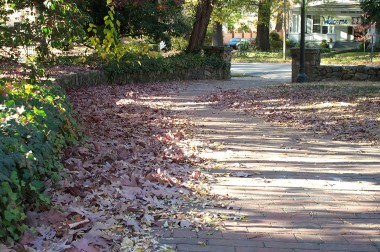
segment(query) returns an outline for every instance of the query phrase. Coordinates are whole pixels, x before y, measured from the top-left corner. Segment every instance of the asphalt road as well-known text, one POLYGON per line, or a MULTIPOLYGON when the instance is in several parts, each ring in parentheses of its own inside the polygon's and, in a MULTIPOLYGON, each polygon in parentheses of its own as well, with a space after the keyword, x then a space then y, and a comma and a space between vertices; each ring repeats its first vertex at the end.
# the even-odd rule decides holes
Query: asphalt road
POLYGON ((270 79, 291 80, 291 63, 233 63, 231 67, 231 73, 233 77, 258 77, 270 79))

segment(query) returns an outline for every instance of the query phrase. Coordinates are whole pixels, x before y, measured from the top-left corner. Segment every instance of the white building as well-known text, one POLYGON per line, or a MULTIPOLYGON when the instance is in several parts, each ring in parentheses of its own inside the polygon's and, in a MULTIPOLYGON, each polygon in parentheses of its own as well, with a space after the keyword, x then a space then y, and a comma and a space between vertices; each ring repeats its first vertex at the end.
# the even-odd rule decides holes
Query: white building
MULTIPOLYGON (((310 43, 319 44, 322 40, 326 40, 328 42, 337 42, 341 44, 350 44, 355 45, 355 39, 361 35, 354 29, 361 24, 362 9, 361 11, 359 0, 338 0, 333 2, 327 2, 317 1, 307 4, 305 8, 306 22, 306 26, 305 41, 310 43)), ((291 24, 289 28, 289 39, 299 42, 300 40, 300 28, 301 24, 300 11, 300 5, 296 5, 292 11, 291 24)))
MULTIPOLYGON (((7 2, 5 5, 5 11, 10 12, 10 14, 5 17, 5 25, 9 27, 13 27, 15 26, 17 27, 20 23, 25 21, 26 20, 34 21, 35 19, 35 12, 34 8, 29 7, 21 10, 14 11, 13 9, 9 8, 7 2)), ((1 21, 0 19, 0 25, 1 23, 2 19, 1 21)))

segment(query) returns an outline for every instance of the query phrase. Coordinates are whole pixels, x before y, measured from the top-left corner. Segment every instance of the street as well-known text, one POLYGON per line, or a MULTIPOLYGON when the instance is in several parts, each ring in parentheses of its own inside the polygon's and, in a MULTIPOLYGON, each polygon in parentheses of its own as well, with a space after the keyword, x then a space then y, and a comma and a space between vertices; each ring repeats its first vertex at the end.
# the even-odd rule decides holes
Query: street
POLYGON ((260 77, 270 79, 276 79, 290 81, 291 79, 291 63, 232 63, 231 67, 231 71, 232 77, 260 77))

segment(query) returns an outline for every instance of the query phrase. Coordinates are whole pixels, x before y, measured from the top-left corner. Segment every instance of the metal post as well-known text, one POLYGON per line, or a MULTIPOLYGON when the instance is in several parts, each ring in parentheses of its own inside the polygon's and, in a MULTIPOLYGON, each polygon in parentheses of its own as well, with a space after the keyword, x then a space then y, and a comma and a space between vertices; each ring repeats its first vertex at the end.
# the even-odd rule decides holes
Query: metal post
POLYGON ((374 34, 371 34, 371 49, 370 58, 370 62, 373 62, 373 54, 374 40, 374 34))
POLYGON ((283 0, 283 60, 286 60, 286 0, 283 0))
POLYGON ((305 82, 307 81, 307 77, 305 71, 305 0, 302 0, 301 9, 301 32, 300 51, 300 65, 299 72, 297 78, 297 82, 301 82, 299 83, 305 82))

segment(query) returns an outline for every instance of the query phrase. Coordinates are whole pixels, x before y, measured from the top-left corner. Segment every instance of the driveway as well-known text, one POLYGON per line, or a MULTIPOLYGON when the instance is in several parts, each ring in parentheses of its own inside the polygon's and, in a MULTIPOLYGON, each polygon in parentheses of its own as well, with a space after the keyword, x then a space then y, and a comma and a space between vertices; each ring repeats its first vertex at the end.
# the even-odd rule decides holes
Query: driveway
POLYGON ((291 63, 233 63, 231 67, 231 72, 232 76, 239 77, 259 77, 267 79, 276 79, 286 81, 291 81, 291 63))

